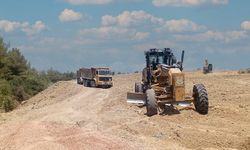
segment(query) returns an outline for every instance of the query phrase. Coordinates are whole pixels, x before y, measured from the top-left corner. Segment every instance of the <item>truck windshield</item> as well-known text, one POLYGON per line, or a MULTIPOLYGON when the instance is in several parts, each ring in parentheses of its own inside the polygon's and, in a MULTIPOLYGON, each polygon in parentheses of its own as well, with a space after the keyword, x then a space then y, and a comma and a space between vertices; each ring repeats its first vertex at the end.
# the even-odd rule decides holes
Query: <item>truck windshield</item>
POLYGON ((99 75, 110 75, 110 71, 108 70, 99 70, 99 75))

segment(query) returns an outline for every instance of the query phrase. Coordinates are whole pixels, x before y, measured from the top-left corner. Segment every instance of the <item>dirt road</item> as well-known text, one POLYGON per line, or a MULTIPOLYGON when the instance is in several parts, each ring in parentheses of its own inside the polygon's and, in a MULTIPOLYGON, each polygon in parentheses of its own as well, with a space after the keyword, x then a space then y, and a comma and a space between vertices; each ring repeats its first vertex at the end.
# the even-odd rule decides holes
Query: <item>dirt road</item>
POLYGON ((140 80, 140 74, 124 75, 119 75, 114 77, 114 87, 110 89, 105 89, 87 88, 80 85, 77 85, 75 81, 59 82, 32 98, 25 104, 16 110, 10 113, 0 115, 0 149, 88 149, 250 149, 250 75, 246 74, 240 75, 235 72, 218 72, 206 75, 198 72, 186 72, 187 93, 191 91, 193 83, 204 83, 209 93, 209 98, 210 106, 208 115, 200 115, 191 108, 178 111, 170 111, 163 116, 159 115, 150 118, 144 115, 146 109, 135 106, 126 104, 126 91, 133 91, 134 82, 140 80))

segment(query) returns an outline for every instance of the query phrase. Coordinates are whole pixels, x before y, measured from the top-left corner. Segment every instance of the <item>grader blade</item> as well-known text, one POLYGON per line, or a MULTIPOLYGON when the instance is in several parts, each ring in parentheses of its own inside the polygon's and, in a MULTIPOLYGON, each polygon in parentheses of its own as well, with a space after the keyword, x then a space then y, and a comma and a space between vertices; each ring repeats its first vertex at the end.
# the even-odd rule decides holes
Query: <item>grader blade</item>
POLYGON ((146 95, 143 93, 136 93, 128 92, 127 95, 127 103, 138 104, 145 104, 146 102, 146 95))

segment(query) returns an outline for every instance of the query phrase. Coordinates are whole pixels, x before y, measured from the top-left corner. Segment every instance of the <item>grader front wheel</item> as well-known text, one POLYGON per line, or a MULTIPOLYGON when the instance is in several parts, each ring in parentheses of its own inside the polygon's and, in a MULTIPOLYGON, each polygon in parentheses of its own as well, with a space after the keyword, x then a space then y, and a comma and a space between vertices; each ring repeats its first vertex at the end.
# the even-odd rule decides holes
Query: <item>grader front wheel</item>
POLYGON ((209 105, 208 101, 208 97, 207 92, 204 85, 202 84, 196 84, 195 86, 194 84, 193 90, 194 104, 197 112, 199 112, 199 113, 204 115, 208 113, 208 105, 209 105))
POLYGON ((157 104, 155 96, 155 91, 153 89, 149 89, 146 91, 147 99, 146 108, 147 112, 147 116, 152 116, 157 114, 158 113, 157 108, 157 104))

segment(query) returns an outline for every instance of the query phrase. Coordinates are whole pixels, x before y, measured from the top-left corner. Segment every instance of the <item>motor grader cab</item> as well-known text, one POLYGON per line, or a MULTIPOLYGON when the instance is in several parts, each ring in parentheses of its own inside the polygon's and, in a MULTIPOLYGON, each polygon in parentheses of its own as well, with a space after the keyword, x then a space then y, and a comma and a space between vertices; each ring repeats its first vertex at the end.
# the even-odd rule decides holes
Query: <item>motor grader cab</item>
POLYGON ((158 49, 151 49, 145 52, 146 63, 146 67, 142 70, 142 82, 135 83, 135 92, 127 92, 127 103, 134 103, 146 105, 147 116, 151 116, 157 114, 160 112, 164 112, 166 104, 172 106, 176 104, 189 104, 194 103, 196 110, 201 114, 208 114, 208 101, 207 92, 203 84, 195 84, 193 87, 193 95, 185 95, 185 77, 182 71, 183 69, 184 51, 182 51, 181 61, 178 62, 171 49, 166 48, 162 50, 158 49))

